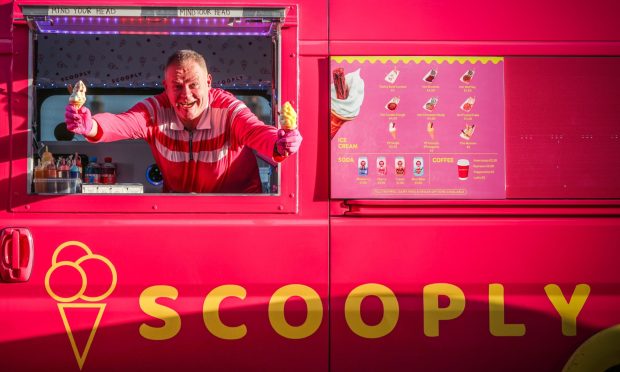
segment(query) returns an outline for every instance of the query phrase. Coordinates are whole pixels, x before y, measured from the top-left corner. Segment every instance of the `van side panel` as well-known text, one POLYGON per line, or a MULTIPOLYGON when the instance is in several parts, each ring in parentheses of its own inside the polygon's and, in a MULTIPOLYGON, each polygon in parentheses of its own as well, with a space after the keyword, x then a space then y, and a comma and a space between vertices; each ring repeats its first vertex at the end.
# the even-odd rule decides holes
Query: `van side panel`
MULTIPOLYGON (((0 358, 5 369, 25 371, 46 369, 67 370, 171 370, 180 368, 190 370, 324 370, 328 368, 328 256, 327 141, 323 139, 320 118, 327 113, 326 83, 317 83, 326 72, 327 3, 304 1, 293 4, 282 1, 270 2, 269 6, 290 7, 298 49, 281 57, 296 64, 297 74, 282 76, 282 91, 294 91, 304 143, 301 152, 287 160, 297 163, 298 173, 294 175, 296 190, 285 197, 298 200, 295 213, 273 213, 272 209, 251 213, 213 213, 209 211, 162 213, 151 199, 128 197, 122 203, 149 205, 150 210, 140 213, 93 213, 86 208, 70 213, 41 211, 34 214, 27 204, 15 205, 20 213, 12 213, 8 206, 9 185, 18 184, 20 194, 27 191, 25 160, 28 155, 28 32, 26 23, 13 21, 11 15, 0 10, 2 25, 11 24, 16 28, 12 39, 0 28, 0 196, 3 208, 0 212, 0 228, 25 227, 31 232, 34 243, 34 264, 29 282, 14 284, 0 282, 0 358), (11 179, 11 160, 19 163, 18 180, 11 179), (13 88, 9 109, 8 93, 2 89, 11 84, 13 88)), ((50 195, 31 199, 33 204, 44 198, 80 205, 80 195, 50 195)), ((165 203, 188 203, 181 194, 161 196, 165 203)), ((265 6, 261 1, 247 1, 242 6, 265 6)), ((57 5, 50 1, 26 1, 20 3, 57 5)), ((141 6, 177 6, 159 1, 141 6)), ((231 203, 243 204, 243 196, 231 197, 231 203)), ((210 5, 193 1, 183 5, 201 7, 210 5)), ((99 202, 114 208, 104 195, 99 202)), ((107 5, 128 5, 120 1, 110 1, 107 5)), ((199 196, 203 202, 211 196, 199 196)))
POLYGON ((331 56, 505 56, 507 200, 430 200, 332 200, 330 230, 331 366, 333 370, 445 370, 560 371, 563 367, 605 370, 620 365, 617 352, 620 301, 616 295, 620 289, 616 267, 620 223, 618 203, 617 78, 617 58, 620 54, 620 32, 615 25, 620 6, 615 0, 577 6, 563 1, 527 1, 504 3, 483 0, 437 2, 424 0, 362 6, 351 0, 329 2, 329 44, 331 56), (561 320, 559 300, 572 303, 577 318, 561 320), (598 71, 606 78, 587 78, 598 71), (609 163, 609 171, 600 170, 609 163))

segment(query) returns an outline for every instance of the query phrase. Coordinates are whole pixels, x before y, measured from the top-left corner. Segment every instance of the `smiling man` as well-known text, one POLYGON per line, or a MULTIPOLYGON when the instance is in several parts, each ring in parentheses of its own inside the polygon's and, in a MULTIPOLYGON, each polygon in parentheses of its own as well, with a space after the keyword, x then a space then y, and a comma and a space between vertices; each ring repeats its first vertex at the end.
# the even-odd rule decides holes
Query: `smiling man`
POLYGON ((298 129, 287 131, 263 124, 242 102, 226 91, 211 87, 212 78, 203 57, 193 50, 180 50, 169 58, 164 71, 164 92, 140 102, 126 112, 119 114, 102 113, 92 116, 87 107, 77 109, 72 105, 67 105, 65 117, 68 130, 83 135, 91 142, 105 142, 126 139, 144 139, 149 143, 154 157, 164 176, 164 191, 171 192, 228 193, 261 193, 261 184, 253 148, 264 157, 280 162, 299 149, 302 139, 298 129))

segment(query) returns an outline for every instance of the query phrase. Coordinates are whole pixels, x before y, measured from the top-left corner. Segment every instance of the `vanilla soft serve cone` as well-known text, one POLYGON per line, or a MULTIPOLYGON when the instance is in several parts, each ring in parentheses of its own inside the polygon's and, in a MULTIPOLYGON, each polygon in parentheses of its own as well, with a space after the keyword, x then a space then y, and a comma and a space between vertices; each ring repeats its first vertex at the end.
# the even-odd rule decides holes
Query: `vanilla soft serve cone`
POLYGON ((69 85, 68 88, 71 94, 69 98, 69 103, 78 110, 85 104, 86 100, 86 85, 80 80, 73 86, 69 85))
POLYGON ((330 128, 330 138, 333 138, 344 124, 356 118, 359 114, 364 97, 364 81, 360 75, 360 69, 345 75, 343 68, 338 68, 333 71, 333 82, 331 86, 331 105, 330 128))

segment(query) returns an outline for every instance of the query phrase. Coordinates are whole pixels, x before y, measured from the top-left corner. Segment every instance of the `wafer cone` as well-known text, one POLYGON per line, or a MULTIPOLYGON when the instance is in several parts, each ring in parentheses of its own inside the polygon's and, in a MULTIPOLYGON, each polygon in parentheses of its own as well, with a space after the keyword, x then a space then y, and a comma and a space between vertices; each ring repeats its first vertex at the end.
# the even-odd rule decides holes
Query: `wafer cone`
POLYGON ((337 133, 341 127, 343 125, 347 122, 353 120, 353 118, 346 118, 341 116, 337 114, 333 111, 331 111, 330 128, 330 139, 334 139, 333 138, 337 133))
POLYGON ((85 101, 70 101, 69 103, 77 110, 78 110, 84 105, 85 101))

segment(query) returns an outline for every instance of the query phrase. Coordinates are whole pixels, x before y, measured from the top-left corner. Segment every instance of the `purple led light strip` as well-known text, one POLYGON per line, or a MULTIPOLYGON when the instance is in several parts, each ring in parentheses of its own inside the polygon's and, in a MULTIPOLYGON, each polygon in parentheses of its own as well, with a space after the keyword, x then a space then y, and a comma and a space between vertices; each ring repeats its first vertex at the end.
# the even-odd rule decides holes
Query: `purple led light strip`
POLYGON ((37 22, 38 26, 42 33, 65 34, 80 34, 84 35, 95 34, 130 34, 194 36, 268 36, 271 32, 272 24, 259 25, 235 18, 159 18, 137 17, 68 17, 50 17, 50 24, 37 22), (119 27, 114 30, 105 29, 109 27, 119 27))

